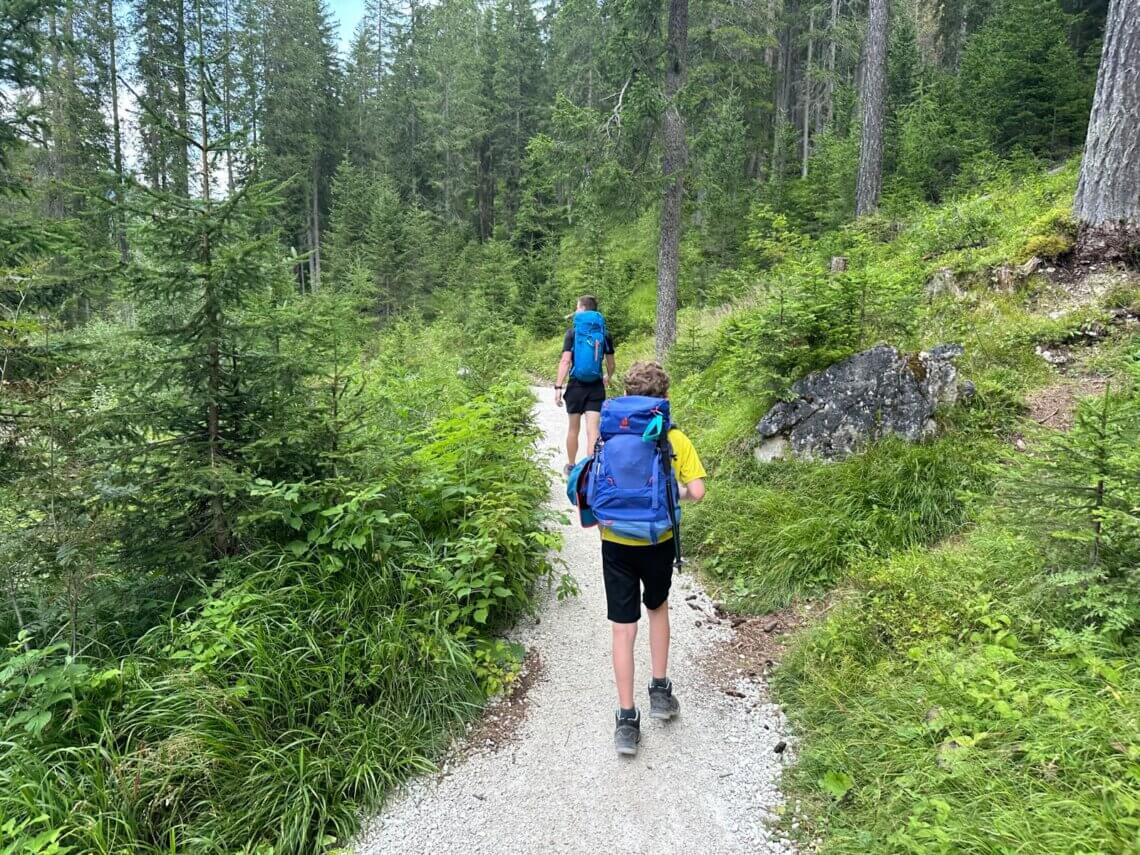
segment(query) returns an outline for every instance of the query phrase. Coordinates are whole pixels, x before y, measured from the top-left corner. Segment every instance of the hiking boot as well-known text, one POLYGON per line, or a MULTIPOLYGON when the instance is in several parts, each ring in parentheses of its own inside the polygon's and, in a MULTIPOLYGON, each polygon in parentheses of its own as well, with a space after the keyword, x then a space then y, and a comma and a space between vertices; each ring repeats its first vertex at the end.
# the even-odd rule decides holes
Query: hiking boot
POLYGON ((638 710, 634 718, 622 718, 620 714, 615 715, 615 728, 614 741, 617 754, 631 756, 636 755, 638 744, 640 740, 640 714, 638 710))
POLYGON ((667 680, 666 685, 662 687, 651 683, 648 690, 650 701, 650 717, 655 719, 668 720, 679 714, 680 708, 679 702, 673 695, 673 685, 671 680, 667 680))

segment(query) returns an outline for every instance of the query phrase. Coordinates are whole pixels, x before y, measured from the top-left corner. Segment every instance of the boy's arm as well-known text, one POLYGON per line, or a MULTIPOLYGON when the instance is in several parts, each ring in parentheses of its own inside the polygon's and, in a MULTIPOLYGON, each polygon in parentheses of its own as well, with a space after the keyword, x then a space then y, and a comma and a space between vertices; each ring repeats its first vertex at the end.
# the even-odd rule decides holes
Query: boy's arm
POLYGON ((606 375, 604 378, 604 383, 607 387, 611 384, 615 371, 615 359, 613 354, 611 352, 605 356, 606 368, 606 375))
POLYGON ((679 491, 681 500, 696 503, 701 501, 705 495, 705 486, 703 478, 696 478, 683 485, 679 485, 679 491))

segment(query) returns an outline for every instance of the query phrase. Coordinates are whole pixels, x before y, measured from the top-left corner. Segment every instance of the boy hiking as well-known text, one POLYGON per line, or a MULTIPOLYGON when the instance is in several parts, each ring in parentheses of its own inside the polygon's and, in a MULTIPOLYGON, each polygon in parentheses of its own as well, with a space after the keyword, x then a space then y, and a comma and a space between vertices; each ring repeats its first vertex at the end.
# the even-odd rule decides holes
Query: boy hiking
POLYGON ((606 329, 604 318, 597 310, 597 298, 586 294, 578 299, 572 325, 566 332, 555 388, 555 405, 560 407, 565 403, 568 419, 568 430, 566 442, 567 458, 564 475, 568 475, 576 461, 582 420, 585 415, 587 439, 586 448, 591 454, 597 440, 600 412, 615 370, 613 341, 606 329), (569 384, 564 386, 568 376, 569 384))
POLYGON ((670 637, 668 598, 674 567, 680 565, 679 500, 698 502, 705 496, 705 471, 690 439, 671 423, 668 396, 669 377, 659 364, 642 362, 634 364, 625 375, 626 396, 606 401, 600 416, 601 443, 592 462, 580 466, 568 487, 586 525, 595 520, 601 528, 602 563, 608 616, 612 626, 612 659, 619 704, 615 724, 615 748, 620 755, 635 755, 640 738, 641 715, 634 701, 634 644, 643 602, 648 615, 652 678, 648 688, 651 718, 670 720, 681 709, 667 674, 670 637), (575 480, 582 476, 585 488, 575 480))

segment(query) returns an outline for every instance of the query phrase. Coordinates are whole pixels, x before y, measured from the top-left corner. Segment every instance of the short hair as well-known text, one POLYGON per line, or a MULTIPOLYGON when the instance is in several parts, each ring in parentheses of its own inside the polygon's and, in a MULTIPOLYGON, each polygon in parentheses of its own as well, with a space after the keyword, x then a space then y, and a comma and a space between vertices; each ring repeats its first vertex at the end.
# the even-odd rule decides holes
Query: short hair
POLYGON ((636 362, 627 371, 624 376, 625 390, 627 394, 662 398, 667 396, 670 380, 668 375, 659 363, 653 362, 636 362))
POLYGON ((583 295, 578 298, 577 303, 586 311, 597 311, 598 307, 598 302, 596 297, 592 295, 583 295))

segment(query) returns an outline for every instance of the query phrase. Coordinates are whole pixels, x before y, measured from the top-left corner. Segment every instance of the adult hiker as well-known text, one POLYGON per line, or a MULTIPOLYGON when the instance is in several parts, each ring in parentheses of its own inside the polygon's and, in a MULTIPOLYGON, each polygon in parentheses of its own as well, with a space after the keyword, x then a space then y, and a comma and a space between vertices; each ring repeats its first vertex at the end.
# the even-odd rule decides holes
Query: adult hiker
POLYGON ((581 524, 601 526, 602 565, 608 616, 612 629, 612 660, 619 705, 615 717, 615 748, 620 755, 635 755, 640 738, 641 715, 634 701, 634 644, 643 603, 648 614, 651 667, 651 680, 648 686, 651 718, 669 720, 679 713, 680 706, 667 673, 670 638, 668 599, 674 567, 680 567, 680 501, 700 502, 705 494, 705 471, 691 440, 672 424, 668 397, 669 377, 658 363, 638 362, 631 367, 624 377, 627 395, 606 401, 601 413, 600 426, 601 443, 592 459, 586 459, 571 473, 567 487, 568 498, 579 507, 581 524))
POLYGON ((566 332, 555 387, 555 405, 561 407, 565 403, 568 419, 568 429, 566 441, 567 457, 564 475, 568 475, 576 462, 582 421, 585 416, 587 452, 591 454, 598 439, 600 412, 615 370, 613 341, 606 328, 604 318, 599 312, 596 296, 584 295, 578 299, 572 325, 566 332))

